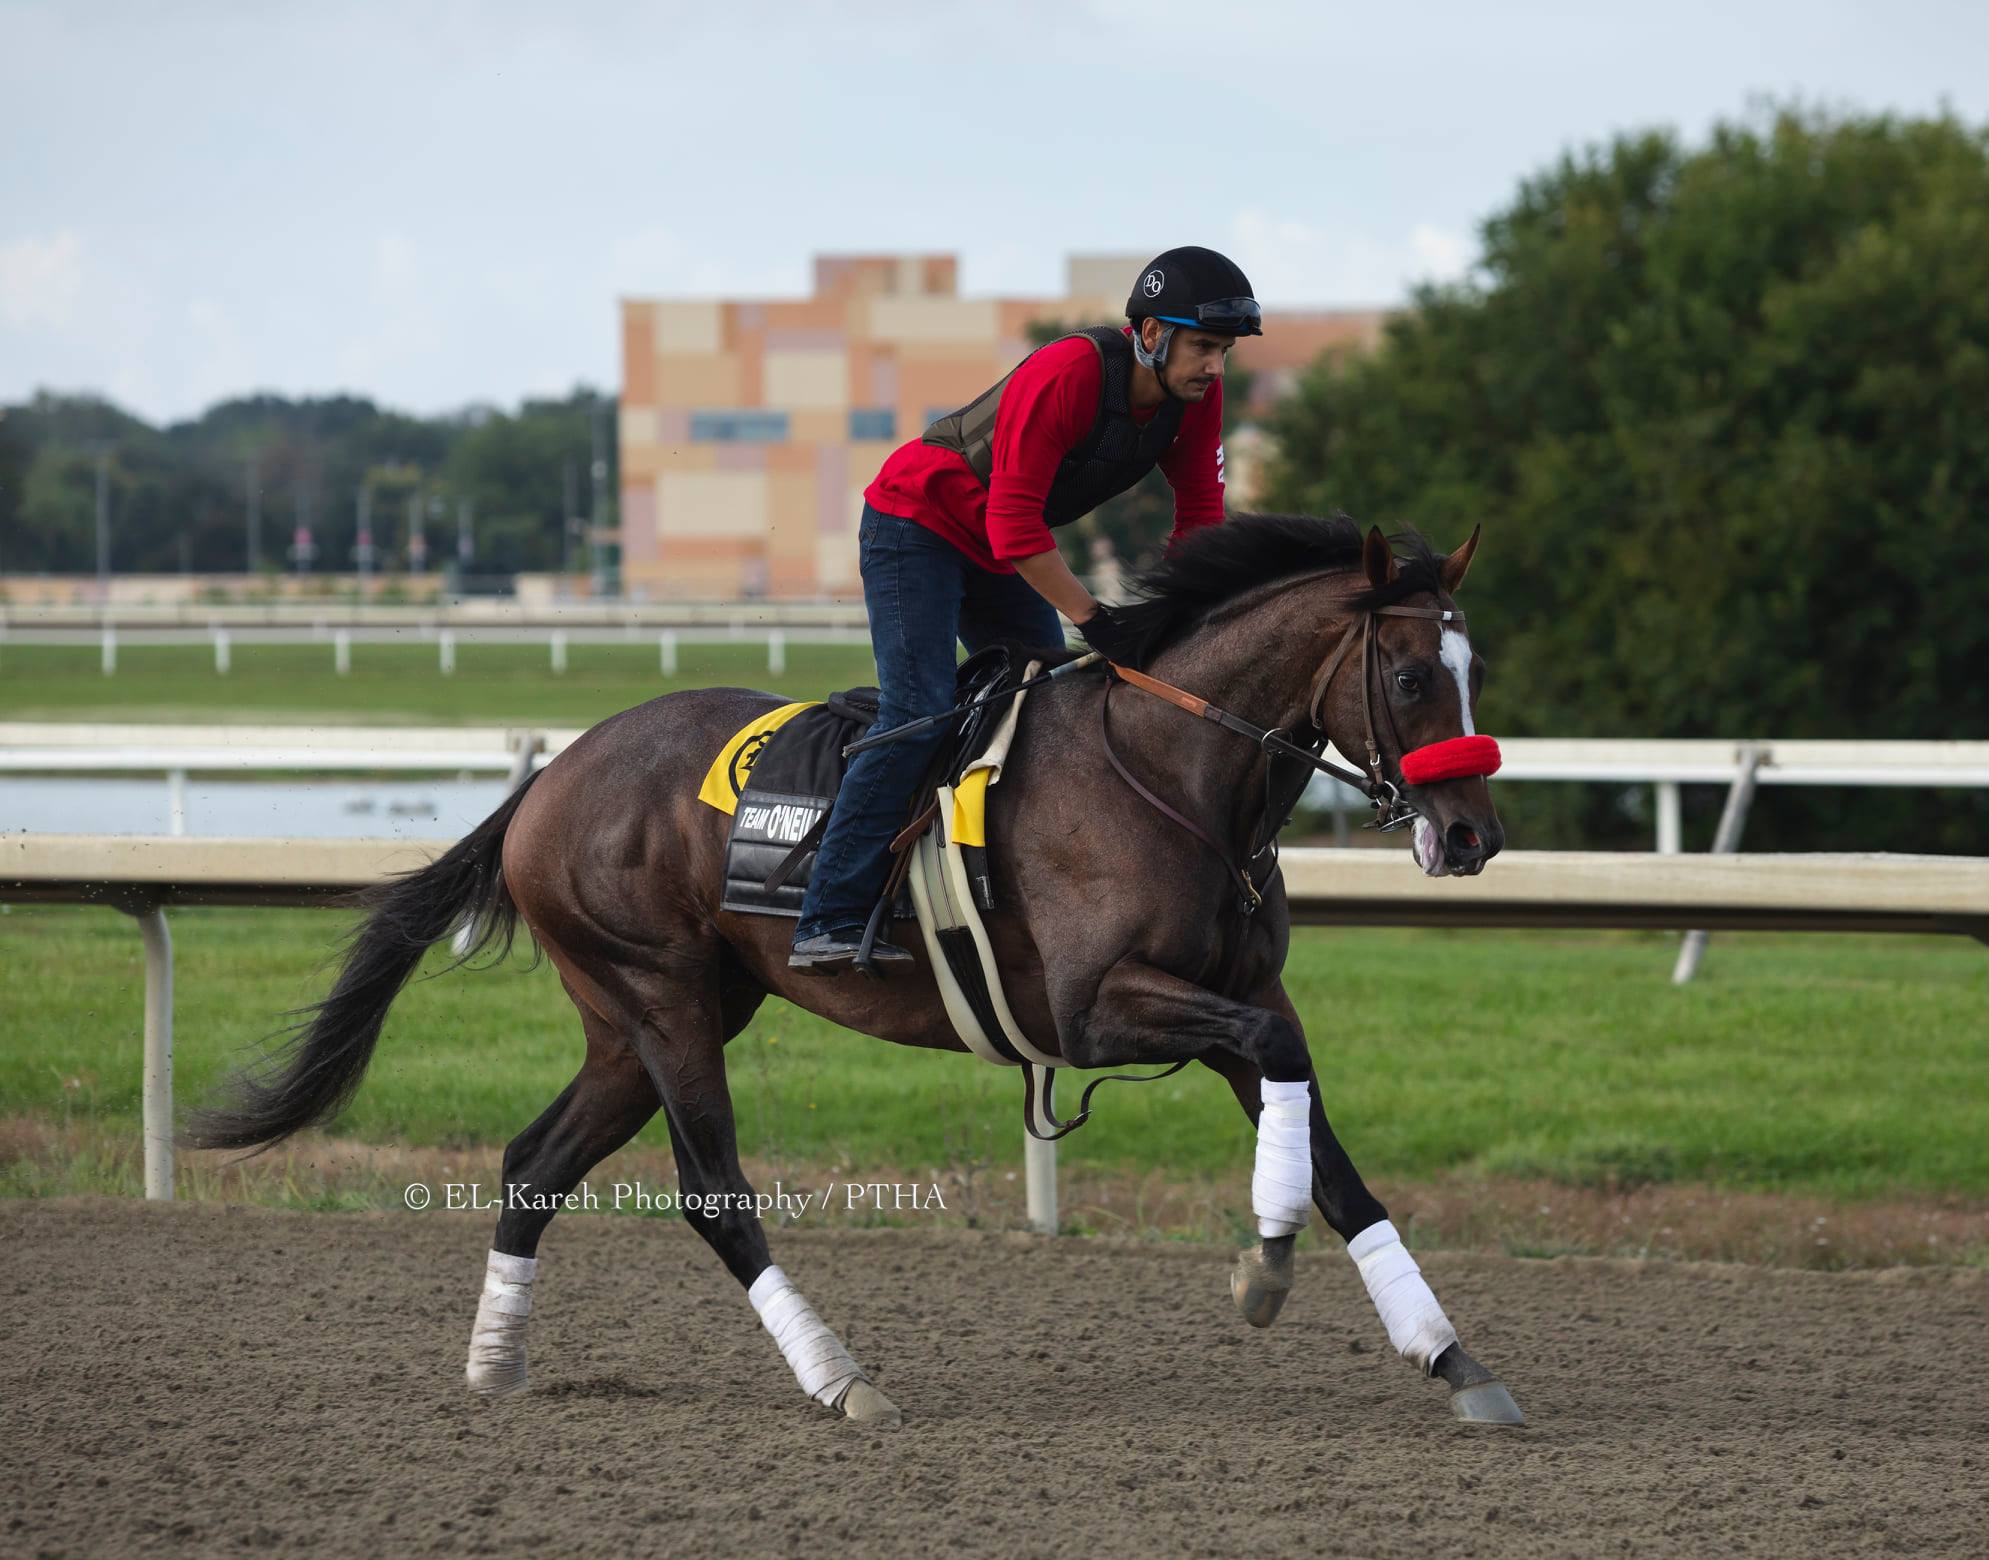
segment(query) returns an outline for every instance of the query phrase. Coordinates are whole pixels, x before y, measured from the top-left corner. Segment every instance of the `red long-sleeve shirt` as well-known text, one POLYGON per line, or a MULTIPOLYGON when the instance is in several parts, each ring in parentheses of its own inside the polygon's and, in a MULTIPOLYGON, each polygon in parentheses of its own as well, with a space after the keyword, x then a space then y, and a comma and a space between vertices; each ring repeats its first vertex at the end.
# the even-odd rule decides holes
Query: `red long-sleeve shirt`
MULTIPOLYGON (((1043 510, 1060 463, 1088 434, 1098 411, 1103 372, 1098 352, 1088 340, 1072 337, 1044 347, 1019 366, 1004 391, 995 424, 990 481, 985 488, 959 453, 911 440, 892 453, 864 496, 877 511, 912 520, 941 535, 981 567, 996 573, 1014 573, 1013 560, 1049 551, 1055 544, 1043 510)), ((1224 519, 1221 380, 1215 381, 1201 402, 1187 404, 1175 437, 1158 464, 1175 493, 1175 524, 1172 538, 1224 519)), ((1149 422, 1159 407, 1131 410, 1135 422, 1149 422)))

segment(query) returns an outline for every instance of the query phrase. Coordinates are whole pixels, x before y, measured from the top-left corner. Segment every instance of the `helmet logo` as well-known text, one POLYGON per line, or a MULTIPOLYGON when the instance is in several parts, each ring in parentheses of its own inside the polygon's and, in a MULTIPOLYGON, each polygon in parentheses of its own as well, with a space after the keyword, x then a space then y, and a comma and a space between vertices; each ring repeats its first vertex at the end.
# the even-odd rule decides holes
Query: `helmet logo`
POLYGON ((1146 296, 1150 298, 1158 297, 1164 288, 1164 275, 1162 271, 1155 269, 1150 271, 1144 276, 1141 286, 1146 296))

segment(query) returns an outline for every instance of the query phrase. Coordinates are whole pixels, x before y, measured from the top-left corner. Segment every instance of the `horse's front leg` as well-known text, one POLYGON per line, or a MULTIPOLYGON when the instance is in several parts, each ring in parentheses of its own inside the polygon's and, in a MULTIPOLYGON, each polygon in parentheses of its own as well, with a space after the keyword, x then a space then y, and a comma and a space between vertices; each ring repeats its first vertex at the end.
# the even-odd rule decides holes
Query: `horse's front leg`
MULTIPOLYGON (((1097 1067, 1198 1057, 1228 1076, 1249 1081, 1249 1112, 1258 1130, 1251 1199, 1262 1243, 1242 1255, 1232 1282, 1235 1300, 1254 1326, 1269 1326, 1291 1288, 1293 1242, 1308 1220, 1315 1181, 1313 1138, 1322 1137, 1333 1155, 1346 1162, 1329 1132, 1315 1133, 1312 1121, 1322 1122, 1302 1031, 1292 1011, 1233 1001, 1141 962, 1115 965, 1099 983, 1094 1004, 1064 1023, 1060 1037, 1065 1056, 1081 1067, 1097 1067)), ((1345 1163, 1346 1172, 1377 1218, 1385 1217, 1345 1163)))
MULTIPOLYGON (((1466 1421, 1520 1424, 1525 1420, 1506 1388, 1467 1352, 1381 1204, 1368 1189, 1326 1119, 1320 1087, 1308 1063, 1307 1143, 1312 1169, 1312 1198, 1327 1222, 1345 1241, 1393 1344, 1406 1359, 1450 1386, 1452 1412, 1466 1421)), ((1293 1238, 1267 1235, 1258 1246, 1242 1252, 1232 1282, 1233 1295, 1246 1320, 1262 1328, 1275 1319, 1291 1286, 1293 1238)), ((1216 1051, 1201 1058, 1226 1079, 1246 1113, 1258 1127, 1261 1155, 1265 1077, 1232 1052, 1216 1051)), ((1282 1016, 1296 1031, 1302 1026, 1281 986, 1263 999, 1263 1007, 1282 1016)))

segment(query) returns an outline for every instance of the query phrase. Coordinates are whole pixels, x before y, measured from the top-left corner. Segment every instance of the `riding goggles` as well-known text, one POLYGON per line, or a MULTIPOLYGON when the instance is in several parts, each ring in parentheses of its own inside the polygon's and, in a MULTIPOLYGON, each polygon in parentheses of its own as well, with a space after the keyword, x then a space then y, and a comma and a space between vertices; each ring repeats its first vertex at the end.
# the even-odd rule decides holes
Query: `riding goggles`
POLYGON ((1261 334, 1261 308, 1253 298, 1243 297, 1211 301, 1196 306, 1195 318, 1160 315, 1156 317, 1170 323, 1203 328, 1226 334, 1247 335, 1261 334))

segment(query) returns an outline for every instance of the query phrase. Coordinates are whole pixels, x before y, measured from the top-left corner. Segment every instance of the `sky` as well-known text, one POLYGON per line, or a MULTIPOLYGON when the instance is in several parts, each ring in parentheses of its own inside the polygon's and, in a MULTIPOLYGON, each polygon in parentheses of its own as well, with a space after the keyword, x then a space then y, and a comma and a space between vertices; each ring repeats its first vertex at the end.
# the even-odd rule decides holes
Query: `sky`
POLYGON ((1415 281, 1466 274, 1480 225, 1532 171, 1618 132, 1665 125, 1692 139, 1768 100, 1989 121, 1989 7, 1979 3, 1675 0, 1668 4, 1226 3, 1144 0, 688 5, 431 0, 240 3, 0 0, 0 404, 46 389, 99 392, 152 421, 183 419, 235 394, 349 392, 422 414, 618 382, 618 297, 804 296, 816 252, 955 252, 965 295, 1059 295, 1068 253, 1149 254, 1182 242, 1222 248, 1241 264, 1270 309, 1395 303, 1415 281))

